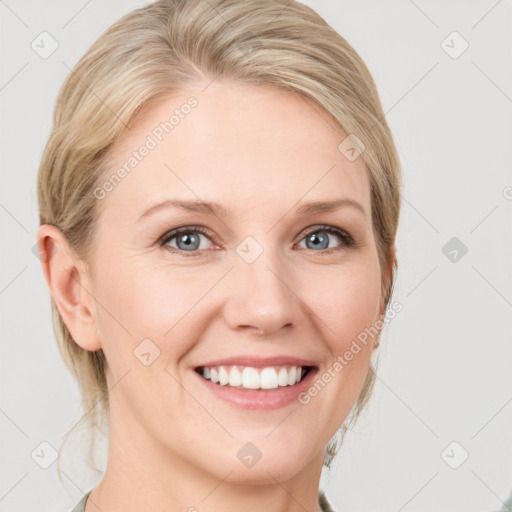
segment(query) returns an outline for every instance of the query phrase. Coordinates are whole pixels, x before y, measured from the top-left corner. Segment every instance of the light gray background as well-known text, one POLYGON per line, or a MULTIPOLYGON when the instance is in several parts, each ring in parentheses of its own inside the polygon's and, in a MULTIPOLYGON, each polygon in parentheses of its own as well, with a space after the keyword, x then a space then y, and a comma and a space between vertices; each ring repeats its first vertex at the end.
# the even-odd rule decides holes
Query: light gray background
MULTIPOLYGON (((379 377, 371 403, 350 435, 332 470, 322 475, 322 485, 337 511, 498 511, 512 489, 511 280, 512 187, 511 164, 512 58, 510 1, 426 1, 312 0, 305 2, 317 11, 357 49, 374 76, 404 167, 403 209, 398 237, 399 269, 394 297, 404 308, 388 327, 381 342, 379 377), (470 454, 458 469, 451 469, 440 454, 454 440, 470 454), (456 30, 470 45, 456 60, 446 53, 441 43, 456 30), (455 235, 469 248, 467 253, 455 263, 443 254, 442 246, 455 235)), ((58 449, 62 437, 80 417, 78 388, 61 361, 53 335, 48 292, 38 259, 32 252, 37 227, 36 172, 50 130, 56 93, 70 69, 103 31, 125 13, 148 2, 131 0, 4 1, 0 1, 2 66, 0 79, 2 184, 0 201, 1 245, 1 436, 0 511, 68 511, 101 477, 86 471, 85 464, 75 457, 74 468, 66 469, 65 488, 58 482, 55 464, 43 470, 30 455, 44 440, 58 449), (59 48, 45 60, 31 49, 31 41, 47 30, 59 43, 59 48)), ((446 42, 457 50, 461 42, 452 37, 446 42)))

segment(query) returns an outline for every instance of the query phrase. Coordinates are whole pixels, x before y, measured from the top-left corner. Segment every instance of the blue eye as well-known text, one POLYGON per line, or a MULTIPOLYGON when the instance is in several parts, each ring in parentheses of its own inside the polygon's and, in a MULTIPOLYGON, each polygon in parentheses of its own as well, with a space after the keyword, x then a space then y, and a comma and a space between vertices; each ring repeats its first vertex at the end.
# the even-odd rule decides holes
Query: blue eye
MULTIPOLYGON (((193 253, 200 249, 200 238, 197 233, 201 234, 205 236, 210 232, 206 229, 197 225, 197 227, 186 227, 178 228, 167 233, 160 241, 160 245, 168 247, 167 244, 176 238, 177 249, 185 256, 196 256, 198 255, 193 253)), ((175 249, 173 246, 171 249, 175 249)))
MULTIPOLYGON (((174 252, 178 252, 185 257, 194 256, 199 256, 208 249, 207 244, 206 247, 201 247, 201 236, 211 241, 212 236, 209 230, 200 226, 185 226, 173 230, 165 234, 159 241, 160 245, 174 252), (175 240, 176 246, 174 247, 167 244, 175 240)), ((325 225, 315 226, 314 230, 309 229, 301 234, 301 242, 305 237, 307 248, 322 255, 348 248, 355 247, 357 244, 353 238, 346 232, 333 226, 325 225), (341 242, 337 247, 329 247, 330 239, 334 234, 341 242)))
POLYGON ((303 234, 303 238, 306 238, 306 246, 310 249, 316 248, 325 249, 322 253, 329 253, 333 250, 339 250, 343 248, 355 247, 356 243, 352 237, 349 234, 342 230, 333 226, 325 225, 317 226, 315 230, 310 230, 303 234), (329 247, 329 237, 325 234, 334 235, 342 242, 340 247, 329 247))

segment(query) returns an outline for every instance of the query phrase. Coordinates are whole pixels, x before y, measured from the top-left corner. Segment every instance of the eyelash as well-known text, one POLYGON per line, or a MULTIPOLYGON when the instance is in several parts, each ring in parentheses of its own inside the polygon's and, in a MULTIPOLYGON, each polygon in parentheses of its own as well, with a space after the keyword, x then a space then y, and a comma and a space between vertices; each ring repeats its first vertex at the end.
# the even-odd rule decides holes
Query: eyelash
MULTIPOLYGON (((201 226, 184 226, 170 231, 164 234, 158 241, 159 245, 172 252, 183 253, 183 257, 195 257, 202 256, 202 253, 207 251, 197 250, 189 252, 171 247, 166 246, 173 238, 182 233, 200 233, 206 236, 211 240, 212 238, 211 233, 208 229, 201 226)), ((299 243, 307 236, 318 231, 324 231, 330 234, 338 235, 342 243, 339 247, 319 251, 319 256, 327 255, 345 248, 353 248, 358 246, 358 243, 346 232, 336 227, 328 225, 319 225, 312 229, 306 228, 300 235, 299 243)))

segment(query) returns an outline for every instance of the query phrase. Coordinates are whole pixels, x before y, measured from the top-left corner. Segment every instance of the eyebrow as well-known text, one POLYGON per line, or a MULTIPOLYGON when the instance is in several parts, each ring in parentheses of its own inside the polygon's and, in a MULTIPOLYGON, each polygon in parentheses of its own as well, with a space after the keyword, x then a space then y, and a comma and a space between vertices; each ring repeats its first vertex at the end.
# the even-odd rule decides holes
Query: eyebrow
MULTIPOLYGON (((153 205, 146 209, 139 217, 136 221, 139 221, 153 213, 159 210, 172 207, 203 214, 208 215, 213 215, 226 218, 230 212, 223 206, 217 203, 198 200, 191 200, 169 199, 153 205)), ((350 206, 356 209, 366 217, 368 216, 363 206, 355 200, 347 198, 324 201, 309 202, 301 205, 295 210, 296 215, 303 216, 310 216, 319 213, 325 213, 337 210, 344 206, 350 206)))

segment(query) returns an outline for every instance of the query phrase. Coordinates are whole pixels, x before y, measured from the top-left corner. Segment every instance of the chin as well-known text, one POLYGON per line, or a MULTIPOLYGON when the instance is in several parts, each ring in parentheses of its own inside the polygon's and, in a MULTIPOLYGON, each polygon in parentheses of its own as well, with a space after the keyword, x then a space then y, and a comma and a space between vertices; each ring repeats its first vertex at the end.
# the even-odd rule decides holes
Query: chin
POLYGON ((241 485, 259 485, 274 484, 277 482, 284 482, 290 480, 298 473, 302 471, 304 462, 296 457, 288 457, 284 460, 279 457, 272 457, 263 462, 263 458, 252 467, 245 467, 240 463, 227 463, 222 466, 222 471, 219 471, 219 466, 214 467, 216 473, 222 480, 229 473, 228 479, 230 483, 235 483, 241 485))
MULTIPOLYGON (((229 474, 229 482, 240 484, 275 484, 276 480, 282 482, 289 480, 302 471, 314 459, 318 458, 321 467, 323 460, 323 445, 317 450, 312 450, 312 442, 297 438, 295 443, 276 435, 275 439, 253 438, 254 442, 246 441, 247 437, 244 437, 244 441, 230 441, 231 446, 227 446, 223 454, 219 453, 215 455, 211 450, 208 457, 218 462, 210 464, 208 470, 221 479, 225 478, 229 474)), ((265 435, 269 434, 267 429, 265 435)))

